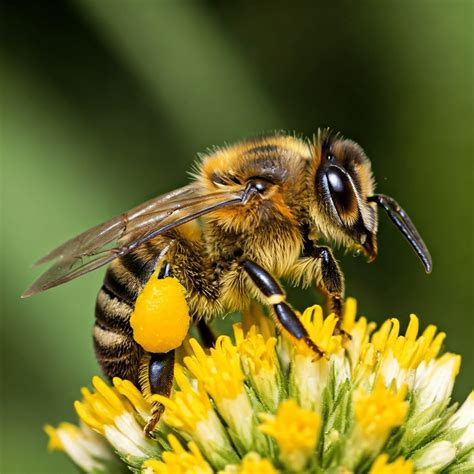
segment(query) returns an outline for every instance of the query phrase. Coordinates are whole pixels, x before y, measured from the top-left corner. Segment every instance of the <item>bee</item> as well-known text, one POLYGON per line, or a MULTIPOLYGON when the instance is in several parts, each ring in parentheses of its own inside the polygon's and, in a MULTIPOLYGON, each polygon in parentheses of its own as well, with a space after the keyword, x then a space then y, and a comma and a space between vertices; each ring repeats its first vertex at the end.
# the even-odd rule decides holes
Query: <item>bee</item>
MULTIPOLYGON (((93 336, 96 356, 105 374, 111 378, 117 376, 136 383, 145 395, 158 394, 169 396, 172 388, 175 349, 183 342, 186 333, 181 330, 171 345, 144 347, 134 337, 131 320, 140 300, 152 292, 144 289, 173 278, 182 285, 189 314, 207 345, 213 345, 214 335, 206 323, 217 315, 244 310, 254 301, 268 307, 280 329, 292 338, 305 344, 319 357, 322 353, 310 337, 285 297, 285 293, 278 280, 283 277, 297 285, 308 286, 313 284, 325 295, 329 309, 341 317, 344 294, 344 277, 330 247, 319 242, 336 244, 363 252, 370 263, 377 257, 378 206, 383 209, 406 238, 421 260, 427 273, 431 273, 432 261, 428 249, 408 216, 395 200, 385 195, 375 193, 370 161, 357 143, 325 128, 312 139, 303 139, 284 133, 243 141, 232 146, 216 148, 203 156, 196 169, 192 183, 149 201, 85 232, 61 245, 36 263, 41 264, 51 262, 51 266, 22 296, 29 296, 67 282, 110 263, 97 298, 93 336)), ((154 413, 146 429, 147 435, 151 434, 164 408, 155 403, 154 413)), ((171 317, 163 312, 152 316, 157 320, 171 317)), ((344 335, 339 321, 335 331, 344 335)))

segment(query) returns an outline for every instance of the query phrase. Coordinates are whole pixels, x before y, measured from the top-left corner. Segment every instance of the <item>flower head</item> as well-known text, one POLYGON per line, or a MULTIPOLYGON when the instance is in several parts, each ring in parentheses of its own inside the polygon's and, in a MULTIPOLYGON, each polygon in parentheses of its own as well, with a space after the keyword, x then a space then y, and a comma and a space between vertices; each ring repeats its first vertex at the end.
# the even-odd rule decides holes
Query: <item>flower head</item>
POLYGON ((276 415, 265 413, 259 415, 263 422, 260 426, 260 430, 276 440, 280 451, 280 458, 283 464, 288 468, 295 471, 302 469, 306 464, 308 460, 315 448, 319 434, 321 419, 319 415, 313 411, 301 409, 294 400, 286 400, 279 405, 276 415))
POLYGON ((251 452, 246 454, 241 463, 237 465, 230 464, 226 466, 224 470, 220 471, 219 474, 278 474, 278 472, 273 465, 268 459, 262 459, 256 452, 251 452))
POLYGON ((243 371, 255 390, 261 395, 261 401, 271 410, 275 410, 280 399, 280 392, 278 388, 281 384, 281 370, 275 349, 277 342, 277 338, 273 336, 266 338, 258 332, 256 326, 251 326, 250 330, 245 335, 241 325, 237 324, 234 327, 235 340, 243 371))
POLYGON ((83 424, 79 426, 63 422, 56 429, 50 425, 46 425, 44 429, 49 438, 48 449, 52 451, 55 450, 66 452, 71 459, 85 472, 107 472, 114 464, 118 466, 118 459, 108 443, 89 428, 83 424))
POLYGON ((439 354, 445 334, 430 325, 419 335, 419 321, 413 314, 404 333, 397 318, 388 320, 378 328, 364 317, 356 318, 356 300, 347 299, 341 327, 352 336, 346 341, 336 330, 337 319, 333 314, 324 318, 321 307, 314 306, 303 312, 300 317, 310 336, 325 352, 325 357, 316 357, 305 347, 276 334, 261 310, 244 316, 242 324, 234 326, 234 337, 220 336, 215 347, 207 351, 194 339, 190 339, 188 354, 175 368, 175 386, 170 398, 155 395, 147 402, 138 389, 126 380, 114 379, 112 387, 96 376, 93 380, 94 390, 82 389, 83 398, 75 404, 82 426, 62 424, 57 428, 47 427, 51 448, 65 450, 85 472, 107 472, 115 451, 129 468, 147 473, 206 474, 238 474, 304 472, 368 472, 372 474, 406 474, 420 472, 468 472, 474 468, 474 396, 470 396, 459 410, 449 403, 454 381, 460 367, 460 356, 451 353, 439 354), (151 403, 160 401, 166 409, 151 440, 142 432, 151 415, 151 403))
POLYGON ((92 381, 95 390, 92 394, 86 387, 82 389, 83 400, 75 402, 74 406, 82 422, 96 432, 104 436, 119 455, 127 459, 130 465, 138 466, 150 456, 158 454, 158 450, 155 444, 144 435, 143 424, 151 415, 151 407, 145 400, 137 388, 129 381, 114 378, 112 387, 107 384, 99 377, 94 377, 92 381))
POLYGON ((186 451, 175 436, 169 435, 168 439, 170 447, 170 451, 165 451, 162 456, 162 460, 151 459, 144 462, 143 467, 144 474, 212 474, 213 471, 211 467, 206 461, 195 444, 189 441, 186 451))
POLYGON ((389 433, 393 428, 401 425, 405 419, 408 411, 408 402, 404 400, 407 392, 406 385, 397 393, 386 387, 382 381, 378 379, 371 393, 362 388, 354 394, 354 405, 356 422, 364 438, 373 441, 378 439, 385 440, 389 433))
POLYGON ((404 459, 400 457, 390 464, 388 461, 388 455, 384 453, 378 456, 371 468, 369 474, 413 474, 413 461, 404 459))

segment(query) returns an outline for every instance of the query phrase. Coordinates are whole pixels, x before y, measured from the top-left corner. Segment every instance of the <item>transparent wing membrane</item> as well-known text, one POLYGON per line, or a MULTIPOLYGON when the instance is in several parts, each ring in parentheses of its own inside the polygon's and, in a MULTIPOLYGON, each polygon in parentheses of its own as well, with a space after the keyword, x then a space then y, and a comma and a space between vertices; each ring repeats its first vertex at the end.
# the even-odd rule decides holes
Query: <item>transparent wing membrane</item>
POLYGON ((36 262, 35 265, 40 265, 61 257, 68 255, 74 255, 78 256, 85 255, 101 247, 101 242, 109 242, 114 239, 120 238, 121 234, 125 234, 127 227, 127 223, 137 220, 144 215, 147 216, 157 210, 162 211, 167 207, 173 206, 173 203, 183 201, 194 196, 196 199, 194 185, 189 185, 164 195, 159 196, 144 203, 104 223, 98 225, 90 229, 67 241, 47 254, 36 262))
POLYGON ((22 297, 27 297, 69 281, 109 263, 116 258, 126 254, 145 242, 154 237, 201 216, 220 208, 241 203, 245 201, 245 190, 241 189, 234 192, 220 192, 200 196, 196 184, 192 184, 153 199, 102 224, 96 226, 82 233, 61 245, 36 262, 38 264, 52 262, 51 267, 44 273, 23 293, 22 297))

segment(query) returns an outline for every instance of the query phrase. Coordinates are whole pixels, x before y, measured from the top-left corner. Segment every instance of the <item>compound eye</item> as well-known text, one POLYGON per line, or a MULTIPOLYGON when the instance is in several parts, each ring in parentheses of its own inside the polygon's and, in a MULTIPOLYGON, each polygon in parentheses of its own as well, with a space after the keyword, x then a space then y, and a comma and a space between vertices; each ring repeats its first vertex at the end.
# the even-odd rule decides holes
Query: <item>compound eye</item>
POLYGON ((345 187, 344 181, 345 177, 341 171, 337 168, 331 167, 327 173, 328 180, 330 188, 332 194, 343 194, 345 187))
POLYGON ((357 206, 357 201, 351 184, 349 179, 344 172, 337 167, 331 166, 326 173, 330 193, 334 204, 341 218, 346 214, 356 211, 357 206))

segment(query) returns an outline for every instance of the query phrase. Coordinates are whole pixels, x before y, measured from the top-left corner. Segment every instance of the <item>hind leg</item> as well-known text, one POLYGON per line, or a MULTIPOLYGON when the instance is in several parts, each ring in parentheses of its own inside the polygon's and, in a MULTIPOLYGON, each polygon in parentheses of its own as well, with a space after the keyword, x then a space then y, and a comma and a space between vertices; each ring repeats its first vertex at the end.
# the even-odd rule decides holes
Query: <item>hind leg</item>
MULTIPOLYGON (((170 396, 173 384, 174 375, 175 349, 183 342, 189 326, 189 315, 183 293, 172 279, 171 266, 165 261, 158 270, 150 278, 137 300, 131 320, 131 324, 134 330, 134 336, 145 352, 140 363, 139 384, 144 397, 149 400, 152 395, 170 396), (176 331, 170 332, 176 323, 176 331), (161 302, 167 300, 167 305, 161 302), (179 334, 178 339, 175 334, 179 334)), ((152 402, 152 415, 145 428, 145 435, 150 438, 164 410, 164 406, 158 402, 152 402)))
MULTIPOLYGON (((143 376, 147 380, 141 380, 142 391, 162 395, 166 397, 170 396, 173 384, 175 355, 175 349, 165 353, 158 353, 150 354, 149 360, 145 362, 145 368, 143 376)), ((154 403, 152 416, 145 427, 145 433, 147 437, 151 437, 154 430, 164 410, 164 406, 160 403, 154 403)))

